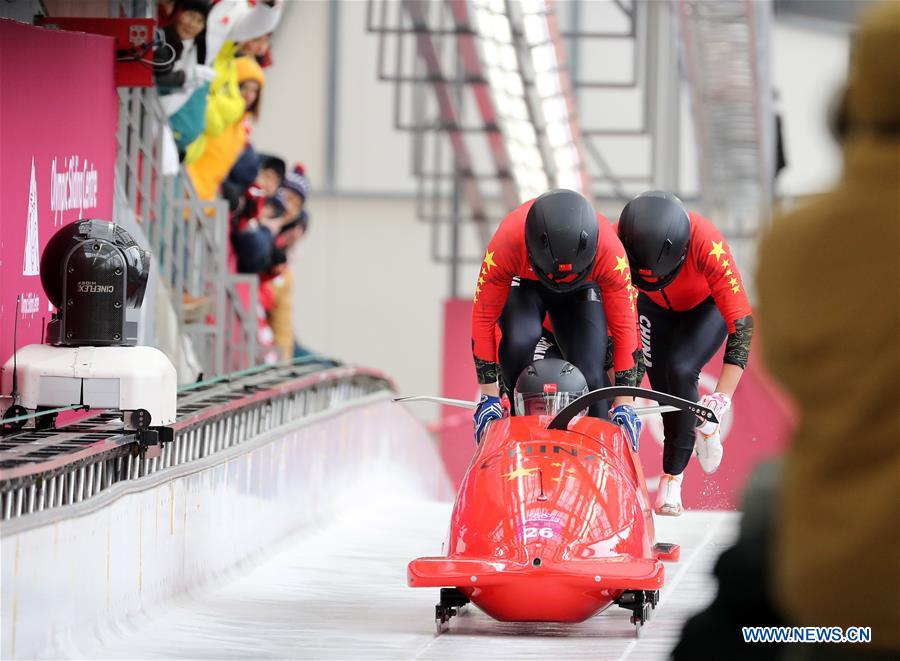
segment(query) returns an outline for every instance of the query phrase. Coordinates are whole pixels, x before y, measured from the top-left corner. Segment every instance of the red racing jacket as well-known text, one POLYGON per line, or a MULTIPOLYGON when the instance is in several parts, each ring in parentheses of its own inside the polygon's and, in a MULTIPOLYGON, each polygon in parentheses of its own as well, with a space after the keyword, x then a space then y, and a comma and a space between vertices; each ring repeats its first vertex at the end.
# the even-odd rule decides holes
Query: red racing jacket
MULTIPOLYGON (((727 325, 729 335, 725 361, 745 367, 752 333, 752 309, 746 295, 738 268, 722 235, 711 221, 697 213, 689 212, 691 227, 688 252, 683 268, 670 284, 658 291, 639 291, 661 307, 676 311, 688 311, 712 296, 727 325)), ((637 297, 637 286, 633 291, 633 298, 637 297)), ((618 222, 613 228, 618 234, 618 222)))
MULTIPOLYGON (((534 200, 529 200, 512 211, 500 224, 487 249, 481 268, 475 294, 472 321, 473 354, 480 383, 491 383, 496 377, 496 365, 498 361, 498 322, 507 299, 514 277, 529 280, 539 280, 530 265, 525 242, 525 219, 534 200)), ((596 283, 599 287, 608 327, 607 331, 614 341, 613 365, 616 375, 635 372, 635 352, 639 348, 634 301, 636 292, 630 281, 630 272, 624 249, 610 222, 598 213, 599 234, 597 255, 592 272, 586 281, 596 283)))

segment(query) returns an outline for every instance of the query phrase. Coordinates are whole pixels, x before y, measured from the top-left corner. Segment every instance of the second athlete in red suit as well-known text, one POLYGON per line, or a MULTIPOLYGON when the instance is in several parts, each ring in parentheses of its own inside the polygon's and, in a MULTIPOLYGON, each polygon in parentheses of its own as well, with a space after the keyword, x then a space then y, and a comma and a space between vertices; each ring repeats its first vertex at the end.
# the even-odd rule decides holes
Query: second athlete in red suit
MULTIPOLYGON (((736 263, 725 240, 712 222, 697 213, 687 212, 678 198, 667 192, 651 191, 634 198, 622 211, 617 231, 629 258, 645 366, 653 389, 696 401, 700 371, 725 342, 724 360, 714 394, 703 396, 700 403, 715 410, 720 419, 729 409, 733 395, 747 363, 753 328, 752 313, 736 263)), ((680 491, 682 474, 694 450, 705 473, 713 473, 723 457, 718 425, 708 422, 695 432, 696 418, 687 412, 663 413, 664 433, 663 474, 655 508, 658 514, 679 515, 682 510, 680 491)))

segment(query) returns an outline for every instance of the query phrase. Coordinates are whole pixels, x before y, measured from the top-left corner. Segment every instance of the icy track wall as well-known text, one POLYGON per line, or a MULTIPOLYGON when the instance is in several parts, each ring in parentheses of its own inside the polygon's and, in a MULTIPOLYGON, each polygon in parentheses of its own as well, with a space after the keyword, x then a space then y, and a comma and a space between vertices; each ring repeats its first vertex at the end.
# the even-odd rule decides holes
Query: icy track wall
POLYGON ((252 564, 283 539, 324 524, 373 490, 389 489, 406 493, 412 498, 448 499, 452 493, 432 439, 416 419, 390 400, 388 393, 376 393, 333 409, 305 417, 222 452, 138 479, 121 483, 84 502, 4 522, 2 532, 2 646, 0 654, 4 659, 54 656, 102 623, 106 626, 217 579, 245 563, 252 564))

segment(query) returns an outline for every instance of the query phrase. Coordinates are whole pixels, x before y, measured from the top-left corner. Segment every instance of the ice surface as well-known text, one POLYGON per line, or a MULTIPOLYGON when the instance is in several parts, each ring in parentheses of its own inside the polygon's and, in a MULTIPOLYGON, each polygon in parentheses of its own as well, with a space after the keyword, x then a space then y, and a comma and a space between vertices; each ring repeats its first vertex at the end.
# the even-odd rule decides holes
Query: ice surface
POLYGON ((688 512, 680 518, 657 518, 658 539, 682 544, 681 562, 667 565, 667 580, 658 609, 637 640, 626 610, 614 607, 578 625, 497 623, 470 605, 468 613, 452 619, 449 631, 435 638, 433 616, 438 590, 406 588, 405 564, 415 556, 439 554, 451 507, 450 503, 408 500, 373 500, 345 515, 324 530, 293 539, 246 573, 170 604, 166 609, 112 625, 71 642, 63 654, 73 657, 106 658, 160 658, 447 659, 476 658, 499 659, 666 659, 686 618, 710 601, 715 586, 709 574, 715 559, 736 533, 738 514, 721 512, 688 512))

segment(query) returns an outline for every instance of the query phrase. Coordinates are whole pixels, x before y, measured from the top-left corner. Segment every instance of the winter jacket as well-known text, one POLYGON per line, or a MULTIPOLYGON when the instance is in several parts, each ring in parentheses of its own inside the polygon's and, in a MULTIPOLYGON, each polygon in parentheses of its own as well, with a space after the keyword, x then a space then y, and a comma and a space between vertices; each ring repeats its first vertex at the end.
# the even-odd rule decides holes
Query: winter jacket
POLYGON ((872 626, 872 639, 866 650, 900 652, 900 406, 900 129, 900 59, 888 56, 900 41, 900 3, 884 3, 864 19, 856 42, 840 121, 845 171, 836 189, 777 221, 761 246, 758 270, 759 316, 765 364, 797 402, 799 423, 785 458, 773 555, 772 588, 790 626, 872 626))
POLYGON ((206 103, 203 132, 188 148, 184 163, 189 164, 197 161, 206 151, 209 141, 220 136, 225 130, 243 117, 245 110, 245 105, 240 93, 237 67, 236 63, 237 45, 232 42, 226 42, 212 64, 217 73, 215 80, 210 84, 206 103))
MULTIPOLYGON (((199 157, 189 163, 187 169, 199 197, 206 200, 215 200, 220 184, 224 181, 232 167, 246 146, 248 139, 247 117, 244 112, 244 103, 238 89, 237 97, 240 101, 240 115, 230 123, 226 123, 231 117, 230 111, 225 113, 216 110, 228 106, 230 102, 218 107, 216 99, 220 96, 211 92, 207 109, 207 127, 202 139, 205 147, 199 157), (209 123, 211 115, 215 117, 213 126, 209 123)), ((264 76, 260 67, 251 58, 239 58, 238 62, 234 63, 235 89, 244 80, 256 80, 262 89, 264 82, 264 76)), ((220 81, 213 82, 213 88, 220 81)), ((190 151, 185 163, 190 158, 190 151)), ((225 97, 224 90, 219 88, 225 97)))
POLYGON ((231 236, 231 241, 237 261, 237 272, 244 274, 262 274, 270 270, 272 266, 272 256, 275 243, 271 232, 267 227, 252 226, 241 230, 233 232, 231 236))

